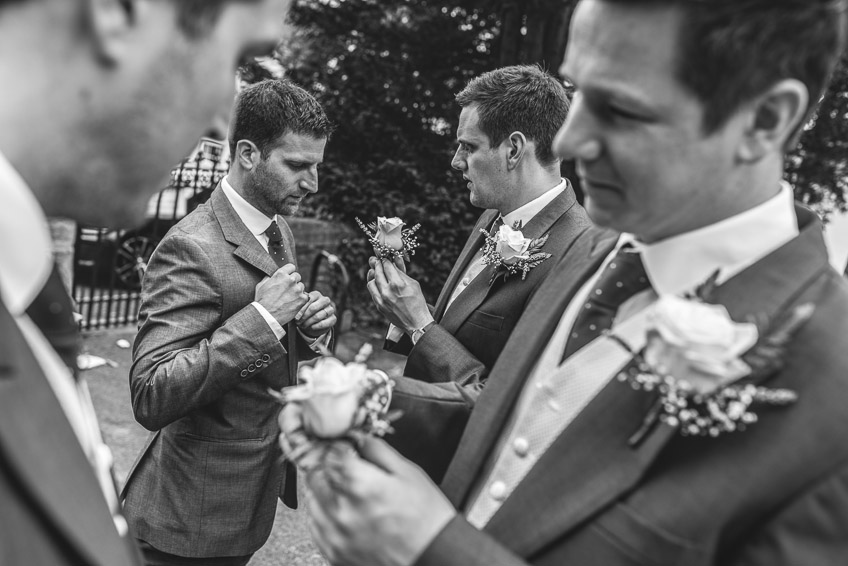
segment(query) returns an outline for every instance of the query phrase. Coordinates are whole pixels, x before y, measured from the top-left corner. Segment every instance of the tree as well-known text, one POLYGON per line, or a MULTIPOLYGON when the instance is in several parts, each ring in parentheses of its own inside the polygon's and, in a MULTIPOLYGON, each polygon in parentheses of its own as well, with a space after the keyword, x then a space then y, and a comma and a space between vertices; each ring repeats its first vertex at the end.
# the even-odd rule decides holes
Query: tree
MULTIPOLYGON (((282 58, 291 78, 315 94, 337 126, 327 150, 320 178, 321 190, 311 201, 314 214, 354 225, 354 216, 369 221, 378 215, 399 216, 410 223, 421 222, 420 248, 410 267, 410 274, 418 279, 429 300, 434 300, 479 211, 472 210, 462 176, 449 168, 455 145, 454 128, 460 111, 453 98, 470 78, 495 66, 491 46, 497 26, 497 15, 481 8, 478 0, 431 1, 397 0, 300 0, 291 9, 291 20, 298 30, 295 39, 283 51, 282 58)), ((367 318, 370 302, 364 294, 364 278, 371 249, 364 237, 358 234, 345 243, 344 257, 355 278, 351 289, 359 320, 367 318)))
POLYGON ((807 126, 798 146, 786 162, 786 177, 795 189, 796 198, 808 204, 824 217, 836 211, 845 211, 848 191, 848 56, 845 56, 835 72, 830 86, 823 98, 815 117, 807 126))

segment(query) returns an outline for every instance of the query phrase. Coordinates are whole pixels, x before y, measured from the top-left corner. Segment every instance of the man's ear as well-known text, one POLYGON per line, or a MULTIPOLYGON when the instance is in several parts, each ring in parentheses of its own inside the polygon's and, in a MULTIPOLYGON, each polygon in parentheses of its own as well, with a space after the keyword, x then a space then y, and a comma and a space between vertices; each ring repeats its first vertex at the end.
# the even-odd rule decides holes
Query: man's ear
POLYGON ((235 158, 242 169, 250 171, 258 164, 261 159, 261 154, 257 146, 252 142, 248 140, 239 140, 236 144, 236 153, 235 158))
POLYGON ((510 170, 515 169, 525 153, 528 143, 523 133, 516 131, 511 133, 503 143, 506 144, 506 151, 507 169, 510 170))
POLYGON ((739 151, 739 158, 744 162, 754 162, 773 152, 784 154, 797 140, 797 135, 802 127, 809 105, 809 94, 805 85, 797 79, 784 79, 775 84, 767 91, 755 99, 749 107, 749 115, 744 138, 739 151))
POLYGON ((85 0, 85 7, 89 27, 97 54, 103 63, 111 66, 116 64, 125 56, 127 47, 127 36, 136 24, 139 0, 85 0))

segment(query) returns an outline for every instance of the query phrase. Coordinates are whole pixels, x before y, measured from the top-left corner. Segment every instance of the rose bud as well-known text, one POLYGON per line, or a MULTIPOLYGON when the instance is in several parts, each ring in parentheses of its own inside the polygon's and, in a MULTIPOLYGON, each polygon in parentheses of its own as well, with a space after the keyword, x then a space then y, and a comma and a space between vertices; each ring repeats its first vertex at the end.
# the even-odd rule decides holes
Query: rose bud
POLYGON ((376 236, 379 243, 387 247, 398 251, 403 249, 402 231, 405 223, 401 219, 396 217, 390 218, 382 217, 378 217, 377 222, 377 232, 376 236))

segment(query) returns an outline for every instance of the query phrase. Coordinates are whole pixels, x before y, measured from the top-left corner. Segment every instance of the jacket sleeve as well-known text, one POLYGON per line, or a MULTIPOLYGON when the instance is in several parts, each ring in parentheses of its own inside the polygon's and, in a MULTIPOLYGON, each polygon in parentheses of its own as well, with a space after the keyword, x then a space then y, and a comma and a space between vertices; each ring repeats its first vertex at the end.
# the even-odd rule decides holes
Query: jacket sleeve
POLYGON ((427 383, 404 377, 394 378, 395 384, 392 396, 391 409, 400 412, 400 416, 393 424, 394 432, 385 437, 386 441, 407 458, 420 465, 436 484, 440 482, 455 452, 464 431, 468 418, 480 392, 479 385, 462 386, 455 383, 427 383))
POLYGON ((844 464, 836 472, 828 475, 793 499, 743 545, 737 556, 727 562, 730 566, 786 566, 822 564, 843 564, 848 556, 848 464, 844 464))
MULTIPOLYGON (((220 268, 194 240, 176 234, 163 240, 151 258, 144 278, 139 317, 139 330, 133 346, 133 362, 130 372, 131 401, 136 421, 149 430, 157 430, 220 397, 243 380, 248 379, 276 364, 285 373, 287 353, 256 308, 247 304, 228 319, 222 320, 223 297, 216 271, 220 268)), ((268 370, 265 374, 279 373, 268 370)))
POLYGON ((482 385, 488 375, 490 368, 488 368, 468 350, 450 333, 437 324, 430 328, 412 348, 408 355, 405 375, 427 382, 453 382, 463 385, 482 385))
POLYGON ((415 563, 415 566, 528 566, 526 562, 508 550, 487 534, 478 530, 465 521, 461 515, 456 515, 431 543, 415 563))

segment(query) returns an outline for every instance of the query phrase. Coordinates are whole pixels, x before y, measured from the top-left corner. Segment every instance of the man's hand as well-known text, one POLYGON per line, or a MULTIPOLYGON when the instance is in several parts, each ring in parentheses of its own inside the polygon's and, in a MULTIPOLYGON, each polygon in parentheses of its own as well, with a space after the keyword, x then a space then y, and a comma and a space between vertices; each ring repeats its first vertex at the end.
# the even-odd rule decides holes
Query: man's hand
POLYGON ((370 268, 367 278, 367 288, 377 309, 391 323, 408 332, 423 327, 433 321, 433 319, 417 281, 408 276, 392 262, 371 257, 369 261, 370 268))
POLYGON ((311 338, 318 338, 335 326, 337 320, 335 306, 331 300, 317 291, 312 291, 308 294, 309 300, 294 317, 298 327, 305 335, 311 338))
POLYGON ((255 290, 255 300, 260 304, 283 326, 295 318, 300 309, 309 301, 309 295, 305 294, 300 274, 295 271, 294 265, 288 264, 279 268, 271 277, 264 279, 257 284, 255 290))
POLYGON ((336 442, 323 455, 323 464, 306 477, 311 496, 308 503, 311 518, 310 529, 318 548, 331 563, 358 566, 407 566, 413 564, 457 512, 421 469, 402 457, 382 440, 364 434, 359 440, 358 450, 348 443, 336 442))

